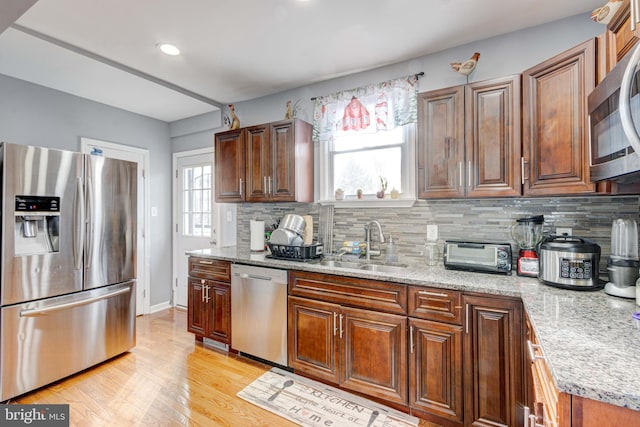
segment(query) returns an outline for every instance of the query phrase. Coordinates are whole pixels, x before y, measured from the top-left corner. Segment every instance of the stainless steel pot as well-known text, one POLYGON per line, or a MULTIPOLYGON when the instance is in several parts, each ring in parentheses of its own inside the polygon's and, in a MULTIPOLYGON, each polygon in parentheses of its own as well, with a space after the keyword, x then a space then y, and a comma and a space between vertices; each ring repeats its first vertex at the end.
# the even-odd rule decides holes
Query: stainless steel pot
POLYGON ((278 228, 283 229, 290 230, 299 235, 303 235, 306 225, 304 218, 300 215, 294 214, 287 214, 282 219, 278 228))
POLYGON ((303 244, 303 240, 301 236, 294 232, 288 229, 278 228, 272 232, 270 237, 269 242, 275 244, 288 245, 295 246, 299 246, 303 244))

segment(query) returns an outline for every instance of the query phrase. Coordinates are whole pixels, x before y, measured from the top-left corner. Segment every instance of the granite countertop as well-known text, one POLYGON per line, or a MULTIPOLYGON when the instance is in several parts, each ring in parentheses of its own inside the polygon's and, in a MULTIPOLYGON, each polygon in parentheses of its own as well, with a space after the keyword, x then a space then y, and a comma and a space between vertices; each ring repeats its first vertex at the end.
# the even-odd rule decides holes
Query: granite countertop
POLYGON ((196 250, 187 254, 266 267, 320 272, 418 285, 517 297, 521 298, 532 323, 558 390, 563 392, 640 411, 640 323, 632 318, 632 313, 640 310, 635 301, 606 295, 602 290, 593 292, 564 290, 544 285, 534 278, 497 275, 446 270, 442 267, 409 267, 401 272, 388 273, 325 267, 316 263, 275 260, 265 257, 265 253, 256 253, 236 247, 196 250))

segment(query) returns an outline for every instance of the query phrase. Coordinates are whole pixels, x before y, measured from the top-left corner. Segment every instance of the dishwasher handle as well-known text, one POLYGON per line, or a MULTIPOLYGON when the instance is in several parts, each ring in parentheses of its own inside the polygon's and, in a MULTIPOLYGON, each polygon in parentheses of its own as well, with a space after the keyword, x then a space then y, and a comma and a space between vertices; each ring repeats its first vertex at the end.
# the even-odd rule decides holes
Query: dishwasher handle
POLYGON ((241 273, 235 273, 234 276, 239 277, 245 279, 253 279, 267 281, 273 281, 272 277, 256 275, 255 274, 241 273))

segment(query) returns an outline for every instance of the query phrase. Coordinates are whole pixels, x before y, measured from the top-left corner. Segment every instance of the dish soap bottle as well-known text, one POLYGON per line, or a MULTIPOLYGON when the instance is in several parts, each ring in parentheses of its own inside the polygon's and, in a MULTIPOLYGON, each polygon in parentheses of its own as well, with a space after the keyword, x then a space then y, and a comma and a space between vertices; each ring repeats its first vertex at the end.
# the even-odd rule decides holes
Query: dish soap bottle
POLYGON ((390 234, 389 236, 389 240, 387 245, 386 254, 386 262, 397 262, 398 260, 396 248, 395 244, 390 234))

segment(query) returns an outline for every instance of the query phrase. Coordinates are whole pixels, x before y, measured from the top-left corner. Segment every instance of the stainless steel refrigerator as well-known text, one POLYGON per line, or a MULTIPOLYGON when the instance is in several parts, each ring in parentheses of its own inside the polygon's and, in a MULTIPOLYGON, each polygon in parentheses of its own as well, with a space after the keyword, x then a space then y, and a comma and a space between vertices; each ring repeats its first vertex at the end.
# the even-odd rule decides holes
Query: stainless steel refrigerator
POLYGON ((80 371, 126 351, 135 345, 136 164, 104 157, 30 146, 0 143, 0 175, 2 191, 0 277, 0 401, 4 401, 80 371))

